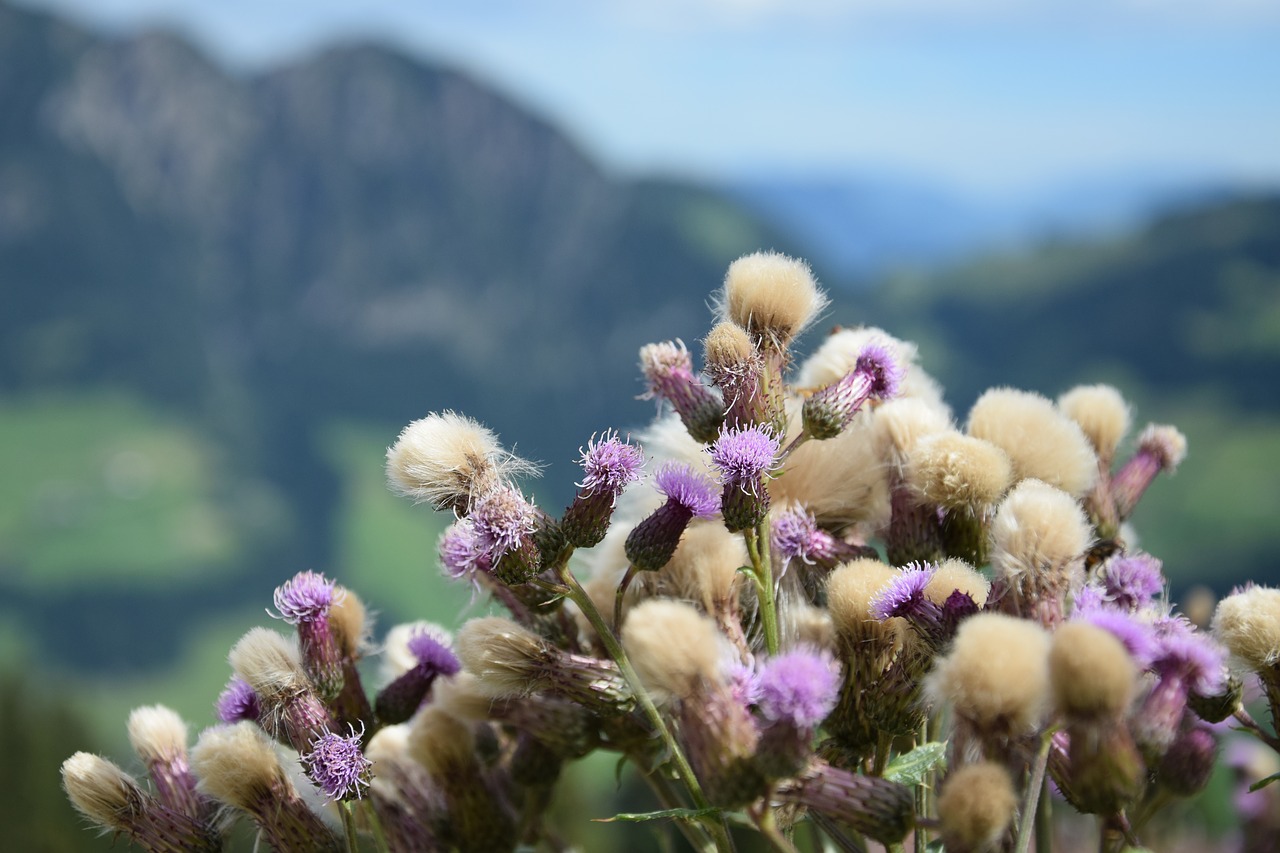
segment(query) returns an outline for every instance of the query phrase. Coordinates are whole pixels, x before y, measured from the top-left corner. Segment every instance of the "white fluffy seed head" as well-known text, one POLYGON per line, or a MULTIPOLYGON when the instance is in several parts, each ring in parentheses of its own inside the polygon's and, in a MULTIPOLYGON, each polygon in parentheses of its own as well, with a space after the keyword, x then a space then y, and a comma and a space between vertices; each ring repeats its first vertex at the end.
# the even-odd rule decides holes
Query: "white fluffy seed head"
POLYGON ((936 604, 941 605, 956 591, 966 593, 980 609, 985 606, 990 590, 990 581, 981 573, 961 559, 948 559, 941 563, 925 588, 925 594, 928 599, 936 604))
POLYGON ((1029 479, 1018 483, 1000 504, 991 525, 992 548, 990 558, 997 575, 1021 583, 1022 579, 1040 572, 1074 572, 1092 539, 1092 529, 1079 503, 1069 494, 1044 482, 1029 479))
POLYGON ((277 796, 290 797, 296 792, 272 743, 257 725, 247 720, 230 726, 219 726, 205 730, 199 737, 191 753, 191 766, 199 779, 198 790, 217 801, 250 811, 277 796))
POLYGON ((138 756, 146 763, 169 761, 186 754, 188 730, 186 725, 176 712, 162 705, 137 707, 130 714, 127 726, 130 742, 138 756))
POLYGON ((1173 473, 1186 457, 1187 443, 1185 436, 1173 426, 1149 424, 1139 436, 1137 444, 1140 450, 1153 453, 1159 461, 1161 469, 1173 473))
POLYGON ((627 616, 622 629, 623 645, 644 687, 660 698, 684 699, 700 691, 705 684, 719 681, 720 663, 724 655, 725 640, 712 621, 688 604, 668 599, 649 599, 634 607, 627 616))
POLYGON ((983 761, 964 766, 949 775, 942 786, 937 805, 943 838, 947 849, 961 853, 984 853, 998 848, 999 843, 1013 821, 1018 801, 1012 778, 1004 767, 994 762, 983 761))
POLYGON ((329 609, 328 618, 339 648, 346 658, 354 660, 362 656, 368 644, 372 626, 363 602, 354 592, 340 585, 335 585, 333 602, 329 609))
POLYGON ((1102 384, 1077 386, 1060 396, 1057 404, 1060 411, 1081 427, 1100 459, 1108 462, 1114 457, 1117 446, 1127 433, 1131 424, 1131 410, 1120 393, 1114 386, 1102 384))
POLYGON ((1256 672, 1280 666, 1280 589, 1264 587, 1252 587, 1229 596, 1219 601, 1212 623, 1213 632, 1231 654, 1256 672))
POLYGON ((132 818, 140 812, 146 796, 135 779, 109 760, 86 752, 78 752, 63 762, 61 770, 64 789, 75 808, 99 826, 119 831, 127 829, 132 818))
POLYGON ((311 687, 304 670, 296 643, 278 633, 262 627, 255 627, 245 634, 232 649, 228 658, 234 672, 251 685, 257 694, 270 704, 284 697, 303 692, 311 687))
POLYGON ((511 477, 536 473, 536 466, 515 456, 500 445, 494 433, 473 420, 451 411, 431 414, 406 426, 395 443, 387 452, 386 470, 389 485, 394 492, 418 502, 425 502, 439 510, 450 509, 464 513, 473 500, 492 490, 511 477))
POLYGON ((1119 718, 1129 706, 1137 689, 1138 668, 1120 640, 1111 632, 1086 622, 1066 622, 1054 632, 1049 659, 1049 668, 1055 707, 1071 720, 1098 720, 1119 718))
POLYGON ((1041 395, 1007 388, 990 389, 980 397, 971 410, 967 430, 969 434, 997 445, 1009 456, 1013 469, 1014 479, 1035 478, 1054 485, 1077 497, 1084 495, 1094 486, 1098 475, 1097 457, 1089 440, 1079 426, 1056 409, 1052 403, 1041 395))
POLYGON ((908 457, 904 473, 907 483, 927 502, 950 508, 987 507, 997 502, 1011 484, 1012 468, 1007 455, 997 446, 987 441, 952 431, 933 434, 918 441, 908 457))
POLYGON ((952 704, 957 714, 982 731, 1005 736, 1026 735, 1037 729, 1048 707, 1050 695, 1048 664, 1050 635, 1037 623, 996 613, 979 613, 962 622, 949 655, 939 661, 927 684, 928 692, 938 701, 952 704))
POLYGON ((933 405, 921 399, 905 398, 896 398, 885 402, 876 408, 871 419, 871 438, 875 442, 879 456, 887 463, 901 467, 920 441, 930 436, 953 430, 947 408, 933 405))
POLYGON ((731 321, 766 343, 785 346, 817 317, 829 302, 818 287, 807 265, 802 261, 774 252, 757 252, 735 260, 728 268, 719 307, 721 319, 731 321))
POLYGON ((489 719, 491 710, 496 700, 490 693, 486 692, 476 676, 464 670, 452 677, 445 679, 438 679, 433 686, 433 694, 432 706, 437 707, 459 720, 477 722, 489 719))
POLYGON ((466 670, 476 676, 479 689, 494 697, 502 697, 526 695, 537 688, 541 668, 549 653, 544 640, 511 620, 498 617, 484 617, 468 621, 457 634, 456 653, 466 670))
POLYGON ((830 440, 805 442, 788 457, 784 475, 768 481, 769 492, 774 503, 794 502, 806 507, 821 524, 833 527, 861 523, 873 528, 888 522, 889 496, 886 472, 871 438, 870 421, 859 414, 848 428, 830 440))
POLYGON ((882 623, 872 612, 872 601, 897 578, 899 573, 891 567, 875 559, 863 558, 844 563, 832 571, 827 580, 828 609, 836 631, 842 637, 856 641, 867 636, 884 637, 891 640, 897 634, 901 620, 895 618, 882 623))

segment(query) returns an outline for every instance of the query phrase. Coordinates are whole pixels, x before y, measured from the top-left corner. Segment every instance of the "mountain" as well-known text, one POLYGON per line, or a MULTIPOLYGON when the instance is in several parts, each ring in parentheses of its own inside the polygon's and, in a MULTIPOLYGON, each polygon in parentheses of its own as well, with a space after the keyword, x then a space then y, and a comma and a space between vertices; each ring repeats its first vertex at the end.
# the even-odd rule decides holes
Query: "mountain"
POLYGON ((1174 207, 1188 207, 1243 194, 1243 190, 1221 183, 1168 175, 1105 175, 1007 196, 966 192, 920 178, 869 174, 865 176, 747 179, 729 185, 725 190, 748 209, 800 243, 807 254, 844 279, 867 286, 883 275, 904 270, 938 270, 976 254, 1023 249, 1050 239, 1083 239, 1138 227, 1150 218, 1174 207))

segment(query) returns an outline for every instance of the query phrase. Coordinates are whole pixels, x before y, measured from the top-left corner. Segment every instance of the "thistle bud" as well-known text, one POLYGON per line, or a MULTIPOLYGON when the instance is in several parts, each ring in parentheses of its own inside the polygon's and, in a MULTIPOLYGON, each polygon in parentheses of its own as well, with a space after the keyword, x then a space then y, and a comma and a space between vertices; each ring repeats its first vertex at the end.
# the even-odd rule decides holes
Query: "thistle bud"
POLYGON ((1187 445, 1185 437, 1173 426, 1158 426, 1153 424, 1146 427, 1139 437, 1137 450, 1113 477, 1111 487, 1119 519, 1123 521, 1131 516, 1137 504, 1158 473, 1162 471, 1173 473, 1185 458, 1187 445))
POLYGON ((915 825, 913 790, 904 785, 878 777, 852 773, 815 759, 804 773, 779 785, 776 795, 780 802, 804 807, 838 823, 846 824, 856 831, 887 846, 901 842, 915 825))
POLYGON ((616 434, 605 432, 597 442, 594 436, 582 453, 581 463, 585 474, 583 481, 577 484, 580 490, 561 521, 560 529, 568 543, 576 547, 593 547, 602 541, 608 528, 618 496, 631 483, 639 479, 644 462, 643 452, 639 447, 622 441, 616 434))
POLYGON ((217 699, 215 706, 215 715, 222 723, 234 723, 242 721, 259 722, 261 715, 261 709, 257 694, 249 683, 238 676, 233 676, 217 699))
POLYGON ((297 628, 303 665, 322 701, 331 703, 341 691, 344 683, 343 656, 330 625, 329 612, 336 599, 334 583, 314 572, 304 570, 276 589, 273 600, 277 611, 274 615, 297 628))
POLYGON ((640 350, 640 365, 647 383, 646 398, 657 398, 669 402, 690 434, 696 441, 705 444, 715 439, 725 418, 724 404, 717 395, 704 385, 693 372, 691 358, 683 343, 678 341, 648 344, 640 350))
POLYGON ((371 762, 364 756, 360 744, 363 732, 355 732, 354 727, 346 737, 328 731, 313 741, 307 754, 300 758, 308 776, 327 799, 334 802, 361 799, 371 780, 371 762))
POLYGON ((211 803, 196 792, 196 779, 190 770, 187 749, 187 726, 175 712, 163 705, 135 708, 128 718, 128 732, 130 741, 135 751, 146 766, 154 785, 158 799, 168 807, 202 821, 212 818, 211 803))
POLYGON ((654 476, 654 485, 667 499, 666 503, 637 525, 628 536, 625 543, 626 558, 640 571, 658 571, 671 559, 689 522, 695 517, 704 518, 713 516, 720 508, 711 484, 688 465, 671 462, 660 467, 654 476))
POLYGON ((837 381, 820 389, 807 398, 802 406, 802 421, 806 432, 810 438, 821 440, 833 438, 847 428, 857 413, 870 398, 889 399, 898 393, 904 370, 887 347, 878 343, 872 343, 863 348, 852 371, 837 381))
POLYGON ((534 540, 539 520, 538 511, 516 490, 509 487, 500 487, 475 500, 469 520, 473 526, 476 544, 491 566, 491 575, 502 583, 509 586, 525 583, 539 571, 540 555, 534 540))
POLYGON ((410 635, 407 641, 407 650, 413 659, 413 663, 379 692, 376 701, 376 710, 379 720, 388 723, 400 723, 408 720, 422 703, 437 677, 454 675, 460 670, 460 664, 442 637, 428 630, 418 630, 410 635))
POLYGON ((1162 758, 1157 768, 1157 778, 1161 786, 1179 796, 1192 796, 1205 788, 1210 780, 1217 757, 1218 745, 1217 739, 1211 730, 1203 726, 1188 726, 1179 731, 1162 758))
POLYGON ((260 713, 259 719, 265 729, 275 737, 280 737, 300 753, 305 753, 314 739, 329 730, 332 722, 329 713, 316 694, 304 670, 296 647, 279 634, 261 627, 252 629, 230 650, 229 661, 236 674, 251 686, 258 698, 260 713))
POLYGON ((720 473, 723 488, 722 509, 727 529, 733 532, 755 527, 768 514, 770 499, 764 480, 773 467, 780 445, 779 439, 767 427, 759 426, 726 428, 710 449, 712 463, 720 473))

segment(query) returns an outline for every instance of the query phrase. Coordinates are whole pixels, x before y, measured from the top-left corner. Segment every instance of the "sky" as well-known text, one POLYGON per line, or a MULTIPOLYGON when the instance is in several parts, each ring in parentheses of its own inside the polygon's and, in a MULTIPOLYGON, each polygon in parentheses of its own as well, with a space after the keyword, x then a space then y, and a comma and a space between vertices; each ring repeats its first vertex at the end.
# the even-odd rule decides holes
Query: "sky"
POLYGON ((183 30, 229 65, 249 71, 289 60, 332 41, 374 37, 465 70, 557 123, 606 166, 625 174, 661 173, 714 180, 775 176, 891 176, 936 182, 972 192, 1007 194, 1113 178, 1214 180, 1280 186, 1280 2, 1273 0, 589 0, 73 0, 26 0, 120 32, 159 23, 183 30))

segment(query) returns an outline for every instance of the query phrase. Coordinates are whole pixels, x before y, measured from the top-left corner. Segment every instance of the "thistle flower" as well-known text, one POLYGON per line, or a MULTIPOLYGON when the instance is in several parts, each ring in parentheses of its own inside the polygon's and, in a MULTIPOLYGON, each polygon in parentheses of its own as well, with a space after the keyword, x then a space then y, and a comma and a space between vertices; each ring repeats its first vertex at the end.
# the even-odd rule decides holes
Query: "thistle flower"
POLYGON ((291 853, 310 851, 336 853, 343 847, 321 819, 305 805, 281 763, 273 746, 256 726, 245 721, 234 725, 216 727, 202 732, 191 754, 192 766, 200 780, 198 788, 205 795, 247 813, 260 829, 266 842, 274 849, 291 853))
POLYGON ((944 419, 949 420, 949 415, 943 402, 941 387, 918 365, 918 349, 915 344, 896 338, 880 328, 868 326, 834 329, 801 365, 795 376, 794 385, 799 389, 813 391, 838 381, 854 369, 858 358, 868 344, 875 343, 884 346, 903 369, 897 400, 909 399, 942 414, 944 419))
POLYGON ((710 449, 712 463, 720 473, 723 488, 722 507, 726 525, 731 532, 756 526, 768 512, 770 499, 764 480, 774 464, 780 445, 779 440, 767 426, 752 426, 726 428, 710 449))
POLYGON ((1218 747, 1217 738, 1211 730, 1204 726, 1193 725, 1182 728, 1175 737, 1159 763, 1156 777, 1161 787, 1178 796, 1192 796, 1205 788, 1210 780, 1217 757, 1218 747))
POLYGON ((835 706, 840 684, 840 668, 830 653, 801 649, 773 656, 761 666, 755 687, 757 709, 766 721, 773 723, 784 723, 800 731, 811 732, 818 727, 835 706))
POLYGON ((667 499, 666 503, 638 524, 627 537, 625 547, 626 558, 638 569, 644 571, 658 571, 671 559, 688 524, 694 517, 705 518, 713 516, 720 508, 711 483, 687 464, 669 462, 660 467, 654 476, 654 485, 667 499))
POLYGON ((238 641, 229 654, 229 661, 236 674, 251 686, 258 698, 260 710, 259 721, 273 736, 282 737, 300 753, 305 753, 315 737, 330 729, 331 718, 324 705, 317 696, 303 667, 297 648, 281 635, 264 628, 253 628, 238 641))
POLYGON ((852 371, 837 381, 820 389, 807 398, 802 406, 802 422, 809 437, 819 440, 830 439, 844 431, 869 398, 888 399, 897 394, 904 374, 904 369, 887 347, 880 343, 870 343, 862 350, 852 371))
POLYGON ((379 692, 376 701, 376 711, 379 719, 388 723, 401 723, 408 719, 421 704, 438 676, 454 676, 461 668, 446 640, 433 631, 420 628, 412 633, 407 640, 407 650, 415 662, 379 692))
POLYGON ((648 690, 661 698, 682 699, 695 694, 703 683, 720 681, 724 642, 714 623, 687 604, 663 599, 649 599, 632 608, 622 628, 622 643, 641 681, 648 690))
POLYGON ((492 575, 507 586, 526 582, 538 571, 539 555, 534 539, 539 517, 536 509, 514 488, 500 487, 476 499, 468 520, 472 523, 478 545, 484 552, 492 566, 492 575))
POLYGON ((1205 637, 1194 632, 1188 623, 1181 623, 1176 620, 1165 620, 1163 627, 1157 625, 1157 650, 1151 666, 1157 677, 1157 682, 1148 695, 1134 721, 1134 737, 1149 755, 1157 756, 1167 750, 1174 739, 1188 710, 1189 694, 1212 695, 1224 687, 1226 681, 1225 652, 1205 637))
POLYGON ((246 681, 238 676, 233 676, 217 699, 215 706, 215 715, 222 723, 233 723, 241 721, 258 722, 261 711, 257 695, 252 686, 246 681))
POLYGON ((492 432, 473 420, 449 411, 431 414, 408 425, 387 453, 387 478, 392 490, 417 502, 426 502, 439 511, 449 509, 465 516, 475 499, 494 490, 513 477, 537 474, 537 467, 504 449, 492 432))
POLYGON ((201 821, 211 818, 211 804, 196 792, 196 779, 190 770, 187 749, 187 727, 177 713, 162 705, 135 708, 128 718, 128 735, 134 750, 146 766, 154 785, 158 799, 166 806, 201 821))
POLYGON ((300 759, 309 777, 330 802, 360 799, 370 782, 372 764, 363 754, 360 744, 364 731, 356 732, 353 727, 347 737, 327 731, 312 743, 310 751, 300 759))
POLYGON ((1250 669, 1265 675, 1280 664, 1280 589, 1258 586, 1252 586, 1234 592, 1219 602, 1212 623, 1213 632, 1232 654, 1250 669))
POLYGON ((938 811, 945 849, 957 853, 982 853, 996 849, 1011 826, 1019 802, 1008 770, 995 762, 981 761, 961 767, 948 775, 942 786, 938 801, 938 811))
POLYGON ((1124 520, 1130 517, 1137 504, 1157 474, 1164 470, 1172 474, 1185 458, 1187 446, 1186 440, 1182 433, 1171 426, 1160 426, 1152 424, 1147 426, 1139 436, 1137 449, 1134 454, 1113 477, 1111 487, 1119 519, 1124 520))
MULTIPOLYGON (((940 606, 930 598, 927 591, 937 570, 934 566, 916 563, 910 564, 897 572, 896 577, 871 600, 871 613, 877 618, 883 620, 900 617, 924 640, 930 650, 935 653, 941 651, 949 641, 956 627, 956 623, 946 618, 946 608, 951 595, 940 606)), ((961 605, 958 598, 953 607, 957 608, 961 605)))
POLYGON ((955 592, 960 592, 973 602, 977 609, 983 608, 987 601, 991 586, 985 575, 975 569, 963 560, 951 559, 943 562, 937 566, 924 590, 926 596, 936 604, 945 605, 955 592))
POLYGON ((771 405, 765 373, 765 362, 745 330, 731 322, 724 322, 714 326, 704 342, 704 358, 708 377, 721 391, 725 407, 724 424, 741 426, 756 423, 775 423, 782 414, 771 405))
POLYGON ((802 774, 779 785, 775 795, 781 803, 800 806, 820 815, 824 819, 847 825, 855 831, 887 846, 901 842, 915 825, 913 793, 907 786, 878 777, 852 773, 815 759, 802 774))
MULTIPOLYGON (((1084 622, 1107 631, 1117 638, 1131 657, 1140 668, 1148 669, 1158 653, 1158 642, 1153 626, 1133 614, 1104 606, 1081 607, 1081 600, 1077 596, 1077 603, 1070 620, 1084 622)), ((1087 586, 1083 591, 1091 589, 1087 586)))
POLYGON ((454 522, 442 533, 437 547, 440 562, 445 574, 452 579, 467 579, 475 586, 477 574, 489 574, 492 570, 492 562, 489 551, 482 541, 481 536, 471 518, 463 518, 454 522))
POLYGON ((1131 416, 1129 407, 1118 390, 1108 384, 1080 385, 1061 395, 1057 402, 1058 409, 1073 421, 1079 425, 1093 447, 1103 468, 1109 468, 1117 447, 1130 428, 1131 416))
POLYGON ((334 583, 318 573, 304 570, 276 589, 273 599, 278 613, 272 615, 296 626, 298 633, 303 664, 321 698, 326 702, 331 701, 341 692, 344 683, 343 656, 329 624, 329 611, 336 600, 334 583))
POLYGON ((1005 388, 987 390, 976 402, 970 412, 967 430, 970 435, 987 440, 1001 448, 1009 457, 1016 480, 1033 478, 1057 487, 1075 497, 1083 496, 1092 488, 1098 476, 1098 464, 1093 448, 1079 426, 1058 411, 1049 400, 1037 394, 1005 388))
POLYGON ((1163 565, 1158 559, 1146 554, 1137 554, 1129 556, 1117 556, 1108 561, 1098 574, 1108 599, 1121 609, 1136 611, 1152 604, 1164 592, 1165 580, 1161 570, 1163 565))
POLYGON ((134 778, 106 759, 84 752, 77 752, 63 763, 61 770, 64 789, 73 806, 92 822, 104 829, 123 835, 146 850, 156 853, 181 853, 185 851, 213 852, 222 849, 221 841, 211 829, 190 815, 167 806, 143 790, 134 778))
POLYGON ((585 474, 584 479, 577 484, 580 490, 563 517, 560 528, 569 543, 577 547, 592 547, 603 541, 618 497, 629 484, 639 479, 644 462, 643 451, 638 447, 623 441, 615 433, 605 432, 598 441, 594 436, 582 453, 581 463, 585 474))
POLYGON ((763 346, 782 349, 820 314, 829 301, 818 288, 808 267, 801 261, 773 252, 758 252, 739 258, 729 266, 719 304, 720 318, 733 322, 751 334, 763 346))
POLYGON ((724 403, 700 381, 693 371, 691 358, 682 341, 647 344, 640 351, 640 365, 647 383, 645 398, 657 398, 670 403, 693 439, 705 444, 714 440, 725 418, 724 403))
POLYGON ((1119 639, 1104 629, 1085 622, 1066 622, 1054 632, 1048 661, 1054 704, 1068 720, 1097 723, 1119 720, 1132 702, 1137 686, 1138 668, 1119 639))

